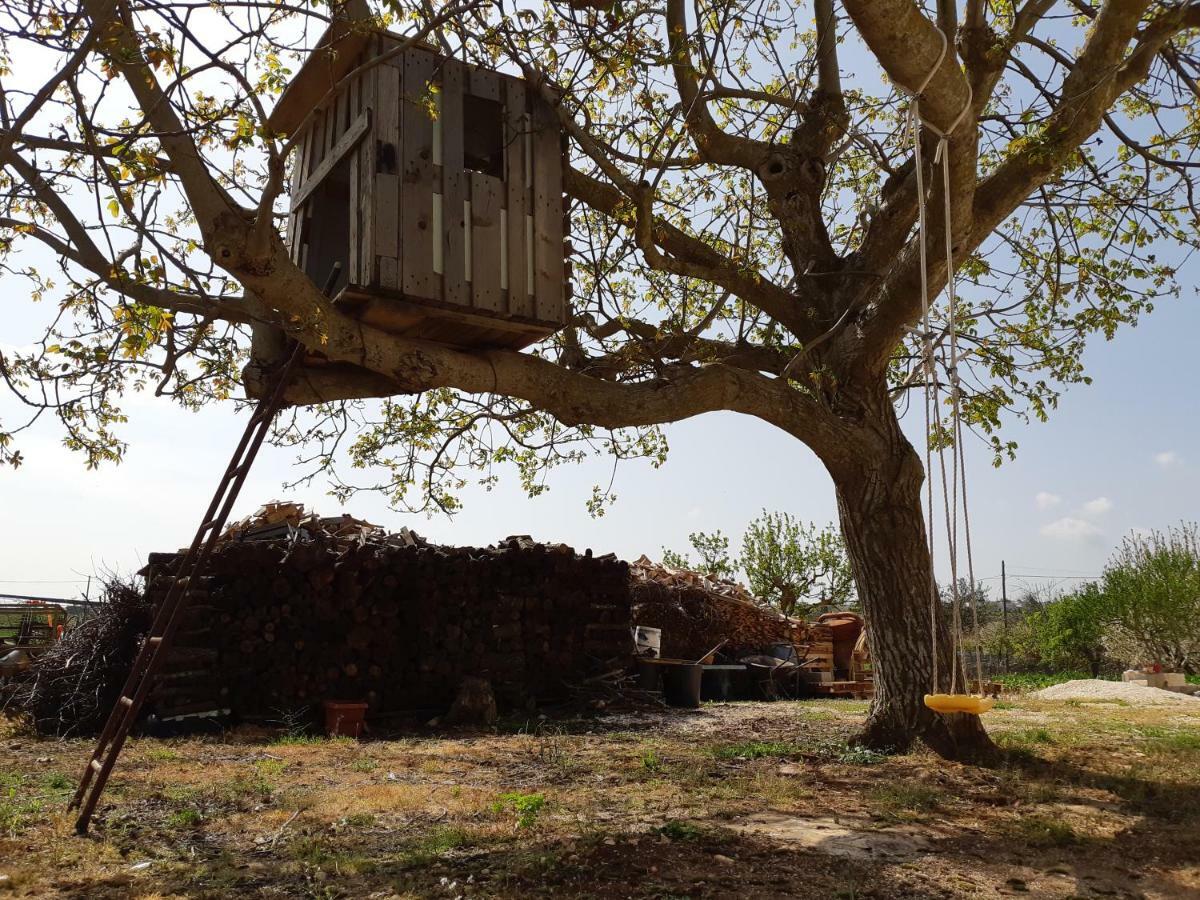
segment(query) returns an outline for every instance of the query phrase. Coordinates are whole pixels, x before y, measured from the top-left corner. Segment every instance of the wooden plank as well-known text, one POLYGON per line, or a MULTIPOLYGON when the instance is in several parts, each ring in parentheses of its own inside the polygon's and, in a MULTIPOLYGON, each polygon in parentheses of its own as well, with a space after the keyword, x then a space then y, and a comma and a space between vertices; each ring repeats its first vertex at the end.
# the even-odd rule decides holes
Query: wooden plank
POLYGON ((358 190, 360 182, 359 170, 360 154, 358 147, 351 151, 349 177, 351 210, 350 208, 349 254, 347 278, 347 284, 361 284, 361 255, 359 251, 362 213, 362 209, 359 203, 358 190))
POLYGON ((503 299, 500 289, 501 243, 501 214, 503 191, 503 184, 500 180, 478 172, 469 172, 471 192, 471 212, 472 280, 471 289, 472 305, 478 309, 499 312, 503 310, 503 299))
POLYGON ((471 66, 468 73, 469 83, 468 91, 473 95, 501 103, 501 76, 496 72, 476 66, 471 66))
POLYGON ((446 60, 442 67, 441 116, 442 220, 442 256, 443 280, 442 299, 447 303, 468 305, 470 301, 465 274, 465 227, 464 202, 466 195, 465 177, 463 171, 463 95, 467 69, 458 61, 446 60))
POLYGON ((370 126, 369 114, 364 112, 355 121, 348 131, 343 134, 318 167, 292 196, 291 208, 293 212, 329 174, 341 160, 368 133, 370 126))
POLYGON ((354 283, 364 285, 375 284, 374 199, 376 164, 376 117, 373 105, 376 92, 374 70, 369 70, 359 78, 360 102, 363 110, 371 114, 373 127, 366 140, 359 146, 357 153, 359 161, 357 186, 355 190, 360 226, 356 247, 358 256, 358 278, 354 283))
POLYGON ((401 222, 402 289, 406 296, 435 300, 440 295, 440 279, 435 279, 433 271, 432 195, 434 186, 432 155, 433 128, 429 108, 429 83, 433 76, 435 59, 432 54, 418 50, 410 50, 402 56, 404 69, 402 114, 403 146, 401 170, 403 196, 401 222))
POLYGON ((543 321, 561 323, 565 316, 563 284, 565 279, 562 216, 562 159, 561 136, 554 111, 542 100, 536 98, 533 107, 533 208, 535 301, 536 317, 543 321))
POLYGON ((356 293, 347 290, 340 293, 337 302, 338 306, 362 321, 392 333, 419 334, 425 338, 434 333, 455 336, 450 343, 468 347, 491 346, 520 348, 543 339, 553 332, 550 328, 512 320, 493 314, 478 313, 459 307, 452 308, 440 303, 413 303, 398 297, 356 293))
POLYGON ((376 66, 376 88, 374 113, 379 119, 375 130, 377 160, 372 212, 374 223, 374 248, 379 261, 380 285, 387 288, 399 289, 401 276, 399 219, 401 176, 400 171, 402 96, 401 70, 397 66, 385 65, 376 66))
POLYGON ((527 274, 526 216, 528 192, 526 182, 526 147, 525 132, 529 125, 526 113, 525 83, 515 79, 505 79, 506 157, 506 193, 507 267, 507 311, 513 315, 533 317, 534 311, 527 274))

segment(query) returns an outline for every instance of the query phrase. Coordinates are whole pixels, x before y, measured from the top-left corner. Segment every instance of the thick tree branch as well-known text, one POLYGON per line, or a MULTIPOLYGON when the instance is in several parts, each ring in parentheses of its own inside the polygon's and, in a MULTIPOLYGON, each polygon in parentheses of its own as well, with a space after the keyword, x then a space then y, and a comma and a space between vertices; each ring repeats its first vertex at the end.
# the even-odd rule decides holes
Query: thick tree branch
POLYGON ((730 135, 718 126, 701 94, 701 79, 693 63, 686 18, 685 0, 666 0, 666 20, 668 35, 668 50, 688 129, 702 157, 712 163, 738 166, 757 171, 769 149, 768 145, 749 138, 730 135))

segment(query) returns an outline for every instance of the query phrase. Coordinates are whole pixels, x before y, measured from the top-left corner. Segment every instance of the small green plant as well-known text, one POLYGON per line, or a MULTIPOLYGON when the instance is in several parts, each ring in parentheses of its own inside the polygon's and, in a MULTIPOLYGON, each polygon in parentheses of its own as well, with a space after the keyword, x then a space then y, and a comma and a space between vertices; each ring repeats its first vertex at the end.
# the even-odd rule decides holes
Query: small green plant
POLYGON ((263 758, 255 761, 254 765, 257 771, 264 777, 272 777, 281 774, 288 764, 283 760, 271 758, 263 758))
POLYGON ((516 827, 520 829, 528 828, 534 825, 546 802, 544 795, 537 793, 528 794, 519 792, 510 792, 501 795, 492 805, 493 812, 502 812, 508 809, 515 813, 516 819, 516 827))
POLYGON ((64 773, 56 772, 48 775, 43 779, 43 783, 46 789, 57 792, 73 791, 75 785, 72 779, 64 773))
POLYGON ((358 813, 347 816, 341 821, 344 825, 355 828, 370 827, 376 823, 376 818, 372 813, 358 813))
POLYGON ((193 808, 179 809, 169 816, 167 822, 171 827, 184 829, 197 827, 203 820, 202 814, 197 810, 193 808))
POLYGON ((182 755, 172 748, 168 747, 152 747, 146 751, 146 758, 155 762, 167 762, 178 761, 182 759, 182 755))
POLYGON ((361 757, 352 761, 351 770, 358 772, 370 772, 378 768, 378 762, 374 759, 370 757, 361 757))
POLYGON ((656 774, 662 771, 663 767, 663 762, 657 753, 653 748, 646 748, 641 755, 641 765, 644 770, 652 774, 656 774))
POLYGON ((673 841, 690 841, 698 839, 702 835, 702 831, 696 824, 675 820, 670 820, 655 830, 655 832, 664 836, 673 841))

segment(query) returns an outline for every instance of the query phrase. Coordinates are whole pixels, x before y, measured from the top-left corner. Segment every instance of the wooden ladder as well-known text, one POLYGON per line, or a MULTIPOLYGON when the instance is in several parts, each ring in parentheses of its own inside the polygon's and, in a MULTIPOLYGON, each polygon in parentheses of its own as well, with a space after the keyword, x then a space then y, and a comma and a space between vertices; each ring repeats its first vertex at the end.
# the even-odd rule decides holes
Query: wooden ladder
MULTIPOLYGON (((69 807, 80 811, 74 827, 78 835, 86 834, 94 811, 125 741, 136 721, 170 648, 182 612, 192 598, 206 593, 200 586, 204 569, 258 451, 282 403, 286 387, 304 352, 303 344, 297 343, 286 362, 277 373, 274 382, 259 400, 190 546, 179 566, 169 590, 160 605, 150 630, 135 660, 119 697, 111 712, 69 807)), ((340 264, 335 264, 326 286, 326 294, 340 272, 340 264)))

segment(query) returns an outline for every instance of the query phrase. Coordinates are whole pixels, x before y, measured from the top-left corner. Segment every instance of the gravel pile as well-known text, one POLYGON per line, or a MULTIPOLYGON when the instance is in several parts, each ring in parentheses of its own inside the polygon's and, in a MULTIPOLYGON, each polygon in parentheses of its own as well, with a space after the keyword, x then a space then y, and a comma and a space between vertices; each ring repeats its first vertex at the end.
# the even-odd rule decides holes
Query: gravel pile
POLYGON ((1122 700, 1134 705, 1175 704, 1200 704, 1200 698, 1188 695, 1131 683, 1091 679, 1078 679, 1050 686, 1032 694, 1033 698, 1049 700, 1122 700))

